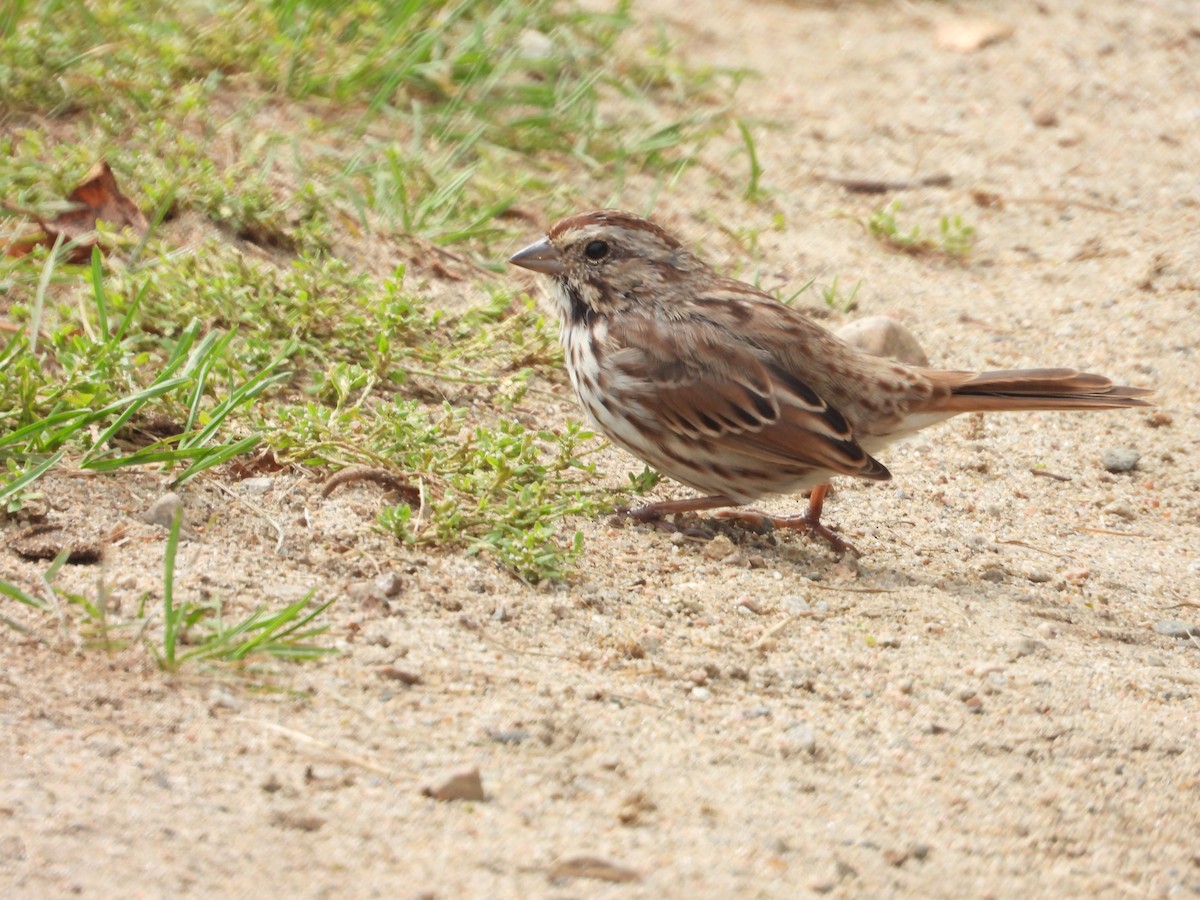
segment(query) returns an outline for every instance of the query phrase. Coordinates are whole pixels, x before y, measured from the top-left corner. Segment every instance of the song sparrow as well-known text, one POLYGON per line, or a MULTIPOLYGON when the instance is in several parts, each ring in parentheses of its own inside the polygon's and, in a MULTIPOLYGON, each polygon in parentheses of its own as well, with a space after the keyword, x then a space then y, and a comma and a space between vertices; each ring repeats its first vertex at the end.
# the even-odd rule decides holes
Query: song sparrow
POLYGON ((648 521, 673 513, 744 505, 763 497, 814 488, 805 515, 773 517, 752 510, 737 515, 820 534, 837 550, 853 549, 819 521, 830 476, 846 475, 881 481, 892 475, 872 454, 898 439, 960 413, 1011 410, 1097 410, 1150 405, 1140 397, 1152 391, 1113 384, 1108 378, 1061 367, 976 373, 912 367, 858 351, 807 317, 748 284, 719 275, 655 223, 626 212, 603 210, 575 215, 553 224, 545 238, 511 256, 510 263, 551 276, 569 378, 587 415, 609 439, 665 475, 699 491, 704 496, 649 504, 629 514, 648 521))

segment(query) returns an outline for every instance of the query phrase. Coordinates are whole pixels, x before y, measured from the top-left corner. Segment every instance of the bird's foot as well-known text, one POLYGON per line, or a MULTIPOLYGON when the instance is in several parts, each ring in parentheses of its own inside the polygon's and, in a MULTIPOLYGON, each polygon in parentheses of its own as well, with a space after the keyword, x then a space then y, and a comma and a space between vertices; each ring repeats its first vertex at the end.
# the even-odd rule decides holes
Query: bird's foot
POLYGON ((824 500, 829 490, 829 485, 819 485, 811 491, 808 508, 804 514, 787 516, 774 516, 755 509, 738 509, 716 513, 718 517, 738 520, 749 527, 761 530, 768 526, 804 531, 825 540, 835 553, 844 554, 849 553, 856 557, 862 556, 860 551, 834 531, 820 521, 824 500))

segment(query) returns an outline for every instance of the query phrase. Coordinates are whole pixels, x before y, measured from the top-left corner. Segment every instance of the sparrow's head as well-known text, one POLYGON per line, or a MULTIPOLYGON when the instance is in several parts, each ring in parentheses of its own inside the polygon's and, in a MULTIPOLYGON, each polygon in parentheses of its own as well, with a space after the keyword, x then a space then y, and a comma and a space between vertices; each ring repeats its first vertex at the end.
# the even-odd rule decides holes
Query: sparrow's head
POLYGON ((525 248, 510 258, 511 263, 552 277, 559 289, 556 293, 565 321, 585 320, 635 305, 646 304, 677 294, 680 282, 706 267, 659 226, 635 214, 614 210, 599 210, 568 217, 553 224, 545 238, 525 248))

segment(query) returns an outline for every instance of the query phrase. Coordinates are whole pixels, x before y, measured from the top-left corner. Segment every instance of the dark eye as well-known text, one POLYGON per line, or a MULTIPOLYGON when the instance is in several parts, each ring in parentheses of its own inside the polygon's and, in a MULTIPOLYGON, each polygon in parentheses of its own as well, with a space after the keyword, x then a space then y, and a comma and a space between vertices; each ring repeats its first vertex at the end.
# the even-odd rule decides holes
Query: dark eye
POLYGON ((604 241, 598 239, 587 244, 584 251, 587 258, 593 261, 597 261, 605 257, 609 251, 609 245, 604 241))

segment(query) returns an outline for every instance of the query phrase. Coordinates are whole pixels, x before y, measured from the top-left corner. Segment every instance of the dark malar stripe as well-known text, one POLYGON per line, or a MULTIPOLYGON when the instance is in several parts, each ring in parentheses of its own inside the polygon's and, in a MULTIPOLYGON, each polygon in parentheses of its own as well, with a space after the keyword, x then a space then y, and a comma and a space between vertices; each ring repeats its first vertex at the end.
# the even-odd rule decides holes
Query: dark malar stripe
POLYGON ((563 279, 562 284, 569 301, 569 312, 571 323, 577 325, 581 324, 590 326, 595 316, 595 310, 584 302, 578 290, 573 287, 570 283, 563 279))

